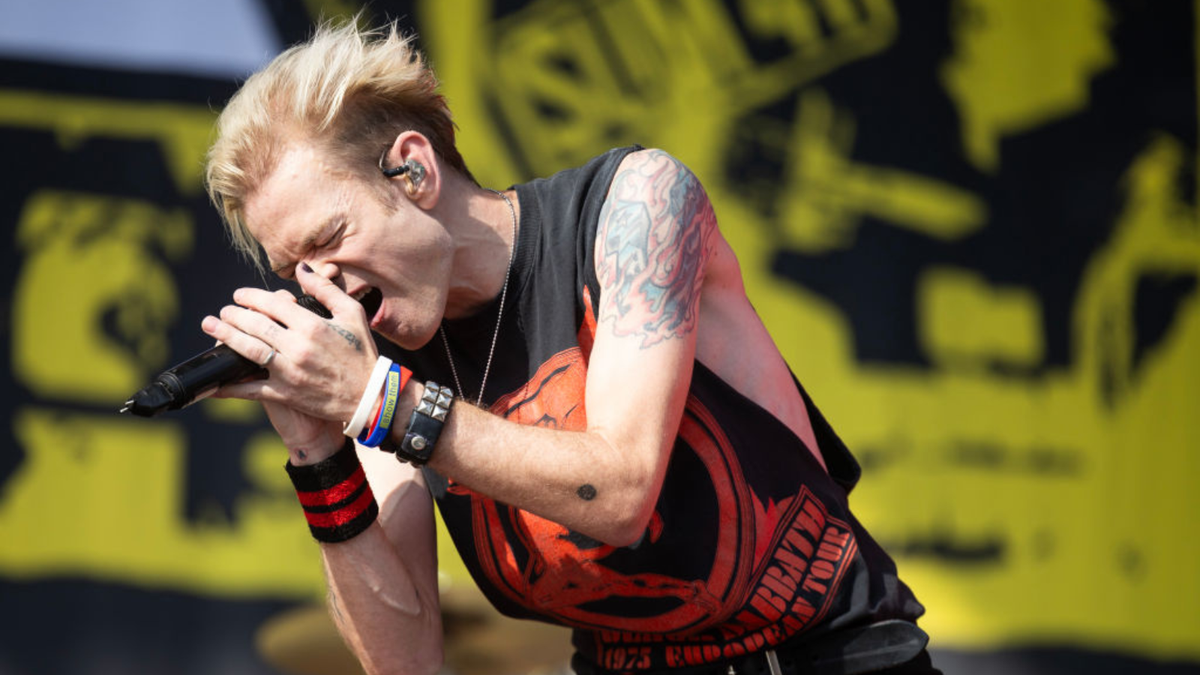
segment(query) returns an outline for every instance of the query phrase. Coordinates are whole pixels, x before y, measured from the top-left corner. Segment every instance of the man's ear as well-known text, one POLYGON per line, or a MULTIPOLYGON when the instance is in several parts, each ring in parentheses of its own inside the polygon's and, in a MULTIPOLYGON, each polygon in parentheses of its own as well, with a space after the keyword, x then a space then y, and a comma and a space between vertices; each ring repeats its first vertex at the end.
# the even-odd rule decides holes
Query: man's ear
POLYGON ((441 167, 437 160, 437 154, 428 138, 419 132, 408 130, 397 135, 392 144, 383 154, 380 161, 380 169, 386 179, 401 182, 406 196, 418 207, 427 210, 431 209, 437 204, 442 186, 441 167))

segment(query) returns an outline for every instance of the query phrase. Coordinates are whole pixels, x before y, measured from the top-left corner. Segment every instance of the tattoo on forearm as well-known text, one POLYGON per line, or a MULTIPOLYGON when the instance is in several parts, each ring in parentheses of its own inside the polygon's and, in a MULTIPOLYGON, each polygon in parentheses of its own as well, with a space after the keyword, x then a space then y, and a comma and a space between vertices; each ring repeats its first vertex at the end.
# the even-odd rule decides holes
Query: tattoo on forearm
POLYGON ((666 153, 656 151, 634 155, 635 161, 615 177, 600 217, 598 237, 598 277, 603 288, 601 312, 602 321, 611 318, 615 335, 641 336, 643 348, 673 337, 682 337, 693 330, 697 321, 701 286, 716 224, 710 201, 695 176, 685 167, 666 153))
POLYGON ((583 484, 576 491, 577 496, 586 501, 592 501, 597 495, 597 491, 595 487, 590 484, 583 484))
POLYGON ((326 323, 330 328, 332 330, 341 336, 355 348, 355 350, 361 352, 363 347, 361 340, 353 333, 333 322, 327 321, 326 323))

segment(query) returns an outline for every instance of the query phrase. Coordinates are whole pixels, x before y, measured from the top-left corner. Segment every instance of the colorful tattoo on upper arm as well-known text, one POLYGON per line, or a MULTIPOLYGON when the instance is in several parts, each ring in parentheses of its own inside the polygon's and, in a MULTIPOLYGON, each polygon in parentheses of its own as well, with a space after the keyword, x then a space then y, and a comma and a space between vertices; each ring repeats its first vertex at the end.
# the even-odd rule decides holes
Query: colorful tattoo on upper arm
POLYGON ((709 200, 698 180, 685 166, 663 151, 647 151, 632 155, 614 179, 599 219, 597 271, 601 286, 600 321, 612 319, 614 334, 621 336, 641 336, 643 348, 673 337, 681 337, 692 331, 697 323, 700 292, 716 222, 709 200))

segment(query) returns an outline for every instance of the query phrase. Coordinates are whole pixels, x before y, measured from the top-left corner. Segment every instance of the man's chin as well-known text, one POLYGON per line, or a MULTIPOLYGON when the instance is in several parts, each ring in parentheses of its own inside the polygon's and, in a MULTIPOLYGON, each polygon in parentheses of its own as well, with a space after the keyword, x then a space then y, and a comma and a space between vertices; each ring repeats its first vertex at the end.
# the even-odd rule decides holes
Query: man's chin
POLYGON ((438 334, 436 325, 427 334, 414 332, 415 327, 411 325, 400 325, 385 316, 380 316, 378 324, 371 324, 372 331, 396 346, 408 351, 416 351, 426 346, 438 334))

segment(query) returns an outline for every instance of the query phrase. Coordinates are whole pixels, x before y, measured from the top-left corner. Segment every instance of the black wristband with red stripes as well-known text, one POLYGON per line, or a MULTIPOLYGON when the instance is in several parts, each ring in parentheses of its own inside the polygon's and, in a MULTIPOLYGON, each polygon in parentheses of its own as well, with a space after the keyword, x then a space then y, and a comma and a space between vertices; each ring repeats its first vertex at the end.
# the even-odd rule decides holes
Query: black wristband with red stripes
POLYGON ((346 541, 368 528, 378 515, 378 507, 355 450, 353 439, 347 438, 342 448, 332 456, 313 465, 295 466, 289 461, 286 467, 304 511, 312 535, 318 542, 331 543, 346 541))

